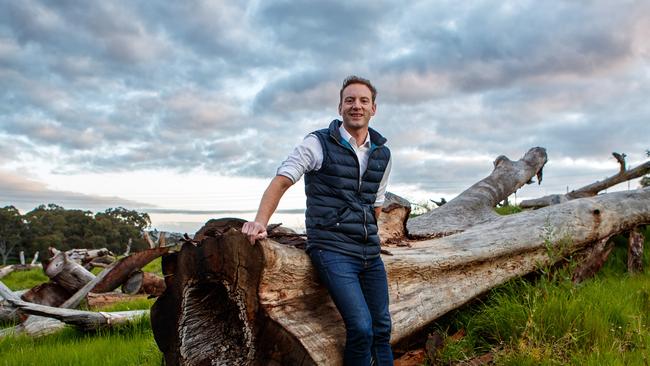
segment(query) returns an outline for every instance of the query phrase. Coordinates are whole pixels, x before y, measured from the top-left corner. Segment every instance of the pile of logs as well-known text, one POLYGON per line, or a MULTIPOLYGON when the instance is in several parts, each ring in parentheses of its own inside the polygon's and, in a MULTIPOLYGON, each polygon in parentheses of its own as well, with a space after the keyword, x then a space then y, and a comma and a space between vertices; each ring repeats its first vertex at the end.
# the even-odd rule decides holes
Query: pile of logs
MULTIPOLYGON (((584 263, 577 267, 585 273, 595 270, 603 257, 608 239, 617 234, 635 232, 634 241, 639 243, 637 227, 650 223, 650 188, 569 200, 560 204, 506 216, 495 214, 494 207, 536 176, 540 183, 547 156, 544 148, 533 148, 515 162, 502 155, 496 159, 491 174, 439 208, 409 220, 409 204, 395 195, 388 198, 380 219, 383 244, 382 257, 388 274, 393 345, 418 334, 437 318, 500 284, 561 260, 566 254, 587 251, 584 263)), ((178 251, 163 257, 163 271, 167 288, 152 307, 151 318, 155 339, 168 365, 234 364, 239 365, 341 365, 345 334, 343 323, 325 288, 321 284, 301 243, 305 238, 296 234, 270 231, 268 238, 251 245, 240 231, 242 219, 212 220, 178 251)), ((637 247, 630 255, 637 255, 641 251, 637 247)))
POLYGON ((36 286, 26 291, 12 292, 0 281, 0 322, 21 322, 16 327, 0 330, 0 336, 12 334, 25 334, 37 336, 53 333, 63 328, 65 322, 84 329, 95 329, 131 321, 145 315, 149 311, 111 312, 99 312, 75 310, 85 298, 90 306, 98 306, 117 301, 121 301, 133 295, 158 297, 165 290, 165 283, 163 278, 150 273, 145 273, 140 269, 153 260, 168 252, 171 248, 159 245, 165 242, 163 238, 152 248, 115 260, 114 255, 105 249, 88 250, 84 249, 75 249, 65 252, 50 248, 51 259, 43 264, 43 268, 50 281, 36 286), (87 269, 97 265, 102 262, 103 270, 96 276, 87 269), (120 287, 122 292, 113 292, 120 287))

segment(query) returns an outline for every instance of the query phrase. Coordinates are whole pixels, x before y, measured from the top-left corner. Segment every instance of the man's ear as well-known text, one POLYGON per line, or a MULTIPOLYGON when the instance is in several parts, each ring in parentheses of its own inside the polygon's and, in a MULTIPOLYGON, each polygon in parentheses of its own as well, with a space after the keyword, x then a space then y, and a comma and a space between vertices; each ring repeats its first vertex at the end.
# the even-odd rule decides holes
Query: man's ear
POLYGON ((342 107, 342 103, 340 102, 338 106, 338 112, 340 116, 342 116, 342 112, 341 107, 342 107))
POLYGON ((377 104, 375 103, 373 103, 372 110, 372 116, 374 116, 376 112, 377 108, 377 104))

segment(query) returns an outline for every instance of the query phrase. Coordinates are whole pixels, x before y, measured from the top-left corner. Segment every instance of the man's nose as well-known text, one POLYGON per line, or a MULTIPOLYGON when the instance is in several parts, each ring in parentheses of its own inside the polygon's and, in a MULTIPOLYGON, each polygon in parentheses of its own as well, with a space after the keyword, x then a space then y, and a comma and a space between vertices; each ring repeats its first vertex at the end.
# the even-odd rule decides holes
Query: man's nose
POLYGON ((361 102, 359 100, 355 100, 352 105, 352 108, 357 109, 361 108, 361 102))

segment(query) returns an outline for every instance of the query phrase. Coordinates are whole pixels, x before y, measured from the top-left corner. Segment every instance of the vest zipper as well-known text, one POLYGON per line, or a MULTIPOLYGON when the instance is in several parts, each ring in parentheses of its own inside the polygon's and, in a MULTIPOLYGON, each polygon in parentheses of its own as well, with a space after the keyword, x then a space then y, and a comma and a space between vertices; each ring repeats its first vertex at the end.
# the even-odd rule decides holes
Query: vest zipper
POLYGON ((367 224, 367 217, 365 209, 365 207, 362 207, 364 218, 364 233, 365 233, 364 237, 364 241, 367 242, 368 235, 367 224))
MULTIPOLYGON (((333 138, 336 143, 347 150, 351 152, 357 164, 358 180, 358 193, 360 196, 361 192, 362 180, 363 175, 360 171, 360 163, 358 157, 353 149, 347 147, 335 138, 333 138)), ((364 230, 364 242, 367 242, 368 236, 367 221, 367 217, 365 207, 362 207, 363 217, 364 222, 363 226, 364 230)), ((368 165, 370 165, 370 159, 374 151, 382 146, 378 146, 373 149, 372 146, 368 157, 368 165)), ((363 256, 365 260, 365 246, 363 247, 364 252, 363 256)))

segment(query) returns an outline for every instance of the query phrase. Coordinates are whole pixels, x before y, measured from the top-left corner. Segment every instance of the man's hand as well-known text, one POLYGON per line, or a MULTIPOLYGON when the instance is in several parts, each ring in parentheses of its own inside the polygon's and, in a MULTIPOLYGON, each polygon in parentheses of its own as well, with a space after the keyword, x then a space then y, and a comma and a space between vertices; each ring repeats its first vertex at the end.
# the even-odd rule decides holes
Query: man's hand
POLYGON ((256 240, 260 240, 267 237, 267 232, 265 226, 255 221, 245 222, 242 228, 242 233, 247 236, 251 244, 255 244, 256 240))
POLYGON ((292 180, 284 176, 276 176, 271 182, 265 191, 261 200, 255 220, 245 223, 242 228, 242 233, 247 235, 251 244, 255 244, 255 240, 267 238, 266 226, 271 216, 275 210, 284 192, 293 184, 292 180))

